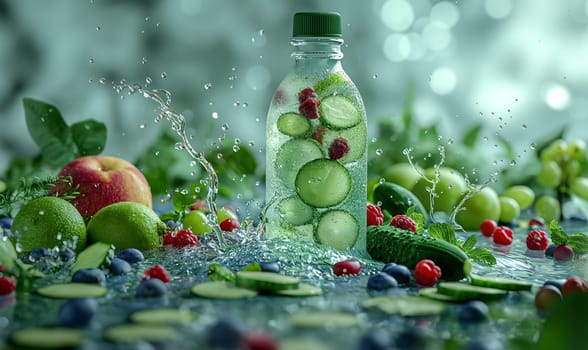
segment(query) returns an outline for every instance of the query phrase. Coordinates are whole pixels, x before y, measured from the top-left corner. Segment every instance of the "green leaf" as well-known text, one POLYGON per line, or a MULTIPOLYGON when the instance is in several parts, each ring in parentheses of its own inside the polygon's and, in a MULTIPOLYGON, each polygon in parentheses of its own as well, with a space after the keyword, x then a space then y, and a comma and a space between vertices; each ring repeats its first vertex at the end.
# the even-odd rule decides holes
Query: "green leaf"
POLYGON ((556 220, 552 220, 549 225, 549 228, 552 242, 557 245, 563 244, 567 244, 568 240, 568 236, 565 232, 558 224, 556 220))
POLYGON ((209 266, 208 271, 208 278, 213 281, 229 281, 234 282, 236 278, 235 273, 226 267, 218 263, 214 263, 209 266))
POLYGON ((48 163, 57 166, 61 166, 76 158, 78 154, 73 139, 71 130, 63 119, 59 110, 54 106, 50 104, 29 98, 24 98, 23 102, 27 127, 32 138, 39 147, 44 158, 48 163))
POLYGON ((477 236, 476 234, 472 234, 461 244, 461 248, 467 253, 468 253, 473 249, 477 242, 477 236))
POLYGON ((583 254, 588 252, 588 236, 582 233, 575 233, 569 236, 568 235, 567 245, 571 247, 573 249, 575 253, 579 254, 583 254))
POLYGON ((454 245, 458 245, 458 243, 455 235, 455 231, 452 225, 447 223, 431 223, 427 229, 430 236, 436 238, 444 240, 454 245))
POLYGON ((416 211, 414 206, 412 206, 407 209, 406 214, 406 215, 414 220, 416 224, 416 233, 421 234, 424 232, 424 215, 416 211))
POLYGON ((243 267, 241 271, 249 271, 258 272, 262 271, 260 264, 257 262, 253 262, 243 267))
POLYGON ((161 221, 166 222, 171 220, 172 221, 178 221, 180 218, 180 213, 175 211, 171 211, 171 212, 162 213, 159 217, 161 221))
POLYGON ((471 148, 472 147, 474 146, 477 140, 479 135, 482 128, 482 124, 477 124, 465 132, 465 133, 462 140, 462 144, 471 148))
POLYGON ((488 249, 480 247, 477 247, 470 250, 467 255, 473 260, 481 264, 486 265, 492 265, 496 264, 496 259, 495 257, 488 249))
POLYGON ((178 212, 182 212, 188 209, 197 199, 195 193, 188 190, 182 189, 184 190, 176 190, 173 195, 172 198, 174 209, 178 212))
POLYGON ((105 124, 92 119, 81 121, 82 122, 75 123, 70 127, 74 142, 76 145, 80 156, 93 155, 99 155, 104 149, 107 137, 107 132, 105 124))

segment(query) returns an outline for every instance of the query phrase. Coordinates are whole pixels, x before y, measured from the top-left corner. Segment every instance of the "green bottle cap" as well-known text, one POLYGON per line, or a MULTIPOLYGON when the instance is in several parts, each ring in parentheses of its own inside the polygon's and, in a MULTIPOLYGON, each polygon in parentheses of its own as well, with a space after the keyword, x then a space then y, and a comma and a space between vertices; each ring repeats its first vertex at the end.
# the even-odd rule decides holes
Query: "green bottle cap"
POLYGON ((293 37, 342 37, 341 22, 341 17, 339 13, 333 12, 300 12, 294 14, 293 25, 293 37))

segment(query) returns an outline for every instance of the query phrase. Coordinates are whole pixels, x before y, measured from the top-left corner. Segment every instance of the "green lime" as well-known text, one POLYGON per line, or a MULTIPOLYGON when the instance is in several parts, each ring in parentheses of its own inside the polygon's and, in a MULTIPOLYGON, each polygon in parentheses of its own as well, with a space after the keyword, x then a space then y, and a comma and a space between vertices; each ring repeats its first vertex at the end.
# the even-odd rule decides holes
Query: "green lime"
POLYGON ((77 242, 76 251, 82 250, 86 245, 86 226, 83 218, 75 207, 67 201, 58 197, 48 196, 33 200, 25 204, 19 211, 15 217, 11 229, 13 233, 17 233, 18 241, 23 252, 27 253, 38 247, 52 248, 56 246, 61 246, 61 242, 66 241, 70 241, 77 237, 77 242))
POLYGON ((99 241, 112 244, 118 249, 132 248, 143 249, 148 249, 161 246, 163 236, 166 232, 167 228, 154 211, 141 203, 127 201, 111 204, 99 210, 90 220, 87 227, 89 238, 93 241, 99 241))

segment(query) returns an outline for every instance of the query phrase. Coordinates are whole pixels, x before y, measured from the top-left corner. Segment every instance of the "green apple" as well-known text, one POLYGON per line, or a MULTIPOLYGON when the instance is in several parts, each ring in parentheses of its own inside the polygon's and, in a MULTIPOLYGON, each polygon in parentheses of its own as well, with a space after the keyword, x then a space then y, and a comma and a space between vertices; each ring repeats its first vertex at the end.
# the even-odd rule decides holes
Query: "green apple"
POLYGON ((468 199, 464 202, 463 209, 458 212, 456 216, 456 222, 466 230, 473 231, 479 229, 482 222, 487 219, 498 221, 500 217, 500 202, 499 197, 495 190, 489 187, 486 187, 468 199))
POLYGON ((392 182, 397 184, 409 190, 411 190, 414 186, 421 178, 417 170, 409 163, 396 163, 386 168, 384 172, 384 177, 387 182, 392 182))
MULTIPOLYGON (((434 200, 434 212, 442 212, 451 213, 454 209, 458 202, 468 191, 468 187, 463 175, 456 170, 446 167, 441 167, 439 170, 439 180, 434 191, 437 195, 434 200)), ((430 208, 430 194, 427 188, 431 188, 431 183, 424 178, 420 178, 411 190, 419 199, 428 211, 430 208)), ((435 168, 429 168, 424 171, 426 178, 431 180, 435 178, 435 168)))
POLYGON ((503 196, 499 196, 500 208, 500 214, 499 221, 505 223, 510 223, 520 215, 520 207, 518 203, 515 199, 509 197, 503 196))
POLYGON ((238 221, 238 217, 234 210, 231 207, 227 206, 223 206, 217 210, 217 219, 219 224, 223 222, 224 220, 228 219, 232 219, 238 221))
POLYGON ((212 230, 211 226, 207 224, 207 219, 206 215, 203 211, 199 210, 192 210, 184 216, 182 223, 184 229, 191 229, 194 234, 202 234, 211 232, 212 230))

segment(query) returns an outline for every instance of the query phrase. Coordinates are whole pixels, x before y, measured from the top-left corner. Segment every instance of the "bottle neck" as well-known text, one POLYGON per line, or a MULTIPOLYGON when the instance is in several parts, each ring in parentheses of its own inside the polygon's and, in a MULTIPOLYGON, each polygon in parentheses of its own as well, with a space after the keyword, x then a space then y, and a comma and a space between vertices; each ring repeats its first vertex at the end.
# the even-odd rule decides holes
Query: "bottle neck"
POLYGON ((340 62, 343 57, 343 53, 341 50, 341 46, 344 41, 340 38, 316 37, 305 37, 301 38, 292 38, 291 43, 294 49, 291 55, 295 60, 295 67, 299 68, 304 67, 305 69, 313 66, 317 68, 325 68, 340 65, 340 62))

